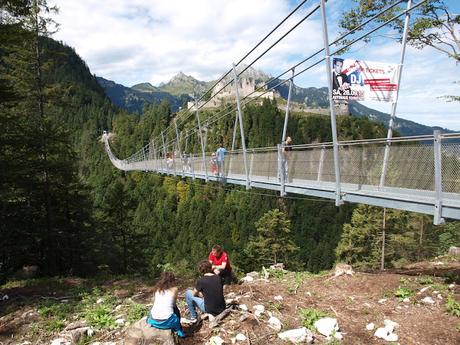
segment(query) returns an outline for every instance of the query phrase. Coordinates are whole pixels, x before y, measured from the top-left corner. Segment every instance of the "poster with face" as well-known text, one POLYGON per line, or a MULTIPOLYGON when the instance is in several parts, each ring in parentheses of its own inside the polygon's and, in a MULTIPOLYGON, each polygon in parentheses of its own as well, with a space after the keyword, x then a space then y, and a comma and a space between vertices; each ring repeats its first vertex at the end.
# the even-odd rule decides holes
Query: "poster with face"
POLYGON ((345 103, 350 100, 365 101, 377 101, 394 102, 398 88, 397 79, 397 65, 385 63, 348 59, 333 58, 332 74, 332 99, 338 103, 345 103))

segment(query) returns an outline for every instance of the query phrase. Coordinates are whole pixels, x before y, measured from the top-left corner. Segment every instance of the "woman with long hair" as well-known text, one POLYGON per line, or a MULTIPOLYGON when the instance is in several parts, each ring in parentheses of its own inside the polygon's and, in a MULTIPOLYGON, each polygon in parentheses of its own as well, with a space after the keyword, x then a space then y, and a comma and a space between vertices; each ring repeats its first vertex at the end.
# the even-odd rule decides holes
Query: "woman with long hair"
POLYGON ((147 323, 156 328, 161 329, 170 329, 177 333, 178 337, 186 337, 180 323, 180 313, 176 303, 178 292, 177 284, 175 275, 170 272, 163 272, 159 280, 154 287, 155 294, 154 295, 154 303, 147 317, 147 323))

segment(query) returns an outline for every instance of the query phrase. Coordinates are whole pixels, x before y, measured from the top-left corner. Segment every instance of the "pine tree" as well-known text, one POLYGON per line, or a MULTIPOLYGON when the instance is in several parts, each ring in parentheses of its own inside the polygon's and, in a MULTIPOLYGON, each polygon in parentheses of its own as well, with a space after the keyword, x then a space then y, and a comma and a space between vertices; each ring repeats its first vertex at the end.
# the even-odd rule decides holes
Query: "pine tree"
POLYGON ((255 224, 257 231, 257 236, 251 239, 246 249, 245 250, 248 256, 252 258, 254 262, 261 264, 271 264, 280 262, 281 260, 288 265, 294 262, 287 254, 293 254, 300 249, 293 243, 291 232, 291 223, 286 213, 284 213, 277 209, 273 209, 264 214, 255 224))

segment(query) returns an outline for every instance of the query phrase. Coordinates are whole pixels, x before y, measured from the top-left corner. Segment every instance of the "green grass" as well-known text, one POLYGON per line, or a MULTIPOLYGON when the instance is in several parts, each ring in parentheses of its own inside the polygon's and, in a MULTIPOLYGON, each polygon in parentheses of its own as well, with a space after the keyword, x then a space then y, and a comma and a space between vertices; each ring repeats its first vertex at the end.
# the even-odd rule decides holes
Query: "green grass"
POLYGON ((455 300, 453 296, 448 296, 446 303, 446 306, 447 312, 451 315, 458 317, 460 317, 460 303, 455 300))
POLYGON ((431 279, 433 278, 428 276, 425 276, 417 278, 418 283, 420 283, 422 285, 429 285, 434 283, 433 279, 431 279))
POLYGON ((307 328, 313 331, 315 330, 314 323, 321 318, 329 316, 327 313, 317 309, 311 308, 301 308, 299 311, 299 316, 301 319, 302 325, 307 328))
POLYGON ((401 286, 400 286, 395 290, 394 294, 396 298, 397 297, 401 300, 405 300, 403 299, 407 298, 411 297, 415 295, 415 292, 411 289, 407 287, 401 286))
POLYGON ((148 307, 146 305, 142 304, 135 303, 133 302, 129 307, 129 309, 127 315, 127 320, 131 323, 133 323, 139 320, 143 317, 147 315, 148 311, 148 307))

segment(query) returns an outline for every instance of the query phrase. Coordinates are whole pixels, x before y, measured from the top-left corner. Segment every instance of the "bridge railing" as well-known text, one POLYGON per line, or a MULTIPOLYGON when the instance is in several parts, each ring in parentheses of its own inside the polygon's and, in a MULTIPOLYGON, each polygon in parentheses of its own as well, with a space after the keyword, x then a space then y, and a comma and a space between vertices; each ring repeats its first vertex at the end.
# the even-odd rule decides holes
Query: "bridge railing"
MULTIPOLYGON (((387 139, 361 140, 339 143, 339 154, 342 183, 360 186, 371 186, 381 189, 389 187, 429 191, 436 191, 436 154, 435 136, 406 137, 387 139), (384 153, 388 144, 389 150, 385 179, 382 183, 384 153)), ((282 148, 270 147, 246 150, 250 181, 262 181, 279 182, 284 175, 285 183, 320 182, 335 182, 332 143, 318 143, 320 144, 293 145, 290 151, 282 152, 282 148)), ((212 153, 206 153, 205 159, 200 155, 188 155, 181 157, 176 153, 167 158, 160 157, 154 160, 151 154, 132 156, 129 161, 117 159, 111 151, 106 140, 106 147, 111 161, 119 168, 125 170, 143 170, 156 171, 173 175, 183 175, 190 176, 193 172, 200 177, 205 175, 205 167, 209 176, 213 176, 211 167, 212 153)), ((440 135, 440 154, 439 159, 441 192, 460 194, 460 133, 440 135)), ((229 151, 225 158, 225 176, 246 179, 243 150, 229 151)))

